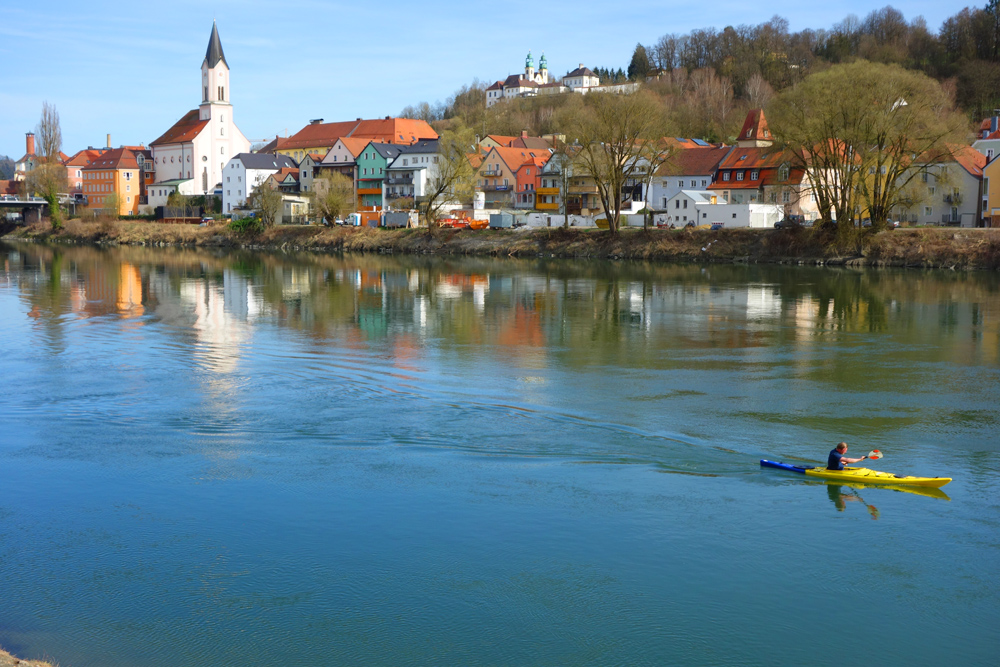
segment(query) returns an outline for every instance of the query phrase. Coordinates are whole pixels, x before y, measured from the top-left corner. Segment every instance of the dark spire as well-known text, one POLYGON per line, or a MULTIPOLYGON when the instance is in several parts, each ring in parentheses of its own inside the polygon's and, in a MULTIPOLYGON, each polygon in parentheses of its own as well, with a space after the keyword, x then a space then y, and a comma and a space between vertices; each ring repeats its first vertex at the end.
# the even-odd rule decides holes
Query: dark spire
POLYGON ((215 22, 213 20, 213 26, 206 54, 205 60, 208 64, 208 68, 214 68, 220 60, 228 67, 228 63, 225 58, 215 22))

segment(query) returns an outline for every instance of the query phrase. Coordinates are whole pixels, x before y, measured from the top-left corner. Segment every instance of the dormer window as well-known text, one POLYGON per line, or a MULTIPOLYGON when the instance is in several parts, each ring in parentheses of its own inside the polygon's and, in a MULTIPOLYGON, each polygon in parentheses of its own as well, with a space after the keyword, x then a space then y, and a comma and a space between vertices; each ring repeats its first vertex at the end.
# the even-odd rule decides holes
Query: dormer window
POLYGON ((755 170, 751 172, 751 180, 755 180, 754 181, 758 180, 759 172, 755 170))
POLYGON ((788 180, 789 176, 789 168, 787 165, 783 165, 779 168, 778 177, 780 181, 784 181, 788 180))
POLYGON ((737 172, 737 181, 743 181, 744 179, 744 173, 742 170, 737 172))
POLYGON ((753 128, 749 129, 748 129, 746 133, 746 137, 749 138, 751 137, 752 129, 753 128))

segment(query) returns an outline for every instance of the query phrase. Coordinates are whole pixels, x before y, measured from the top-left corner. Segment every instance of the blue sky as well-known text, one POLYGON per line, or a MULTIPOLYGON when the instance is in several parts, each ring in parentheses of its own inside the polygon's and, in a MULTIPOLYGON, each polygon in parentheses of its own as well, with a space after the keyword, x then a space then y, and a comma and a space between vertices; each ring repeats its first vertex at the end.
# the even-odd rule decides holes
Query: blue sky
MULTIPOLYGON (((493 80, 521 71, 527 51, 546 54, 550 71, 559 76, 583 62, 588 66, 626 67, 636 43, 652 44, 665 33, 686 33, 693 29, 765 22, 775 13, 789 20, 791 30, 829 28, 852 12, 861 17, 884 4, 853 1, 820 4, 776 0, 765 5, 724 0, 711 3, 635 0, 625 4, 555 0, 483 4, 434 0, 372 3, 307 0, 291 3, 244 0, 159 3, 4 1, 0 8, 0 153, 18 159, 24 152, 24 134, 36 127, 44 100, 54 104, 60 113, 64 151, 70 154, 89 145, 104 146, 106 133, 112 133, 112 145, 150 143, 200 101, 200 67, 215 18, 230 69, 234 120, 250 140, 261 140, 295 132, 314 117, 329 121, 395 115, 408 104, 442 101, 472 79, 493 80)), ((961 6, 927 0, 892 3, 910 20, 922 14, 933 32, 961 6)))

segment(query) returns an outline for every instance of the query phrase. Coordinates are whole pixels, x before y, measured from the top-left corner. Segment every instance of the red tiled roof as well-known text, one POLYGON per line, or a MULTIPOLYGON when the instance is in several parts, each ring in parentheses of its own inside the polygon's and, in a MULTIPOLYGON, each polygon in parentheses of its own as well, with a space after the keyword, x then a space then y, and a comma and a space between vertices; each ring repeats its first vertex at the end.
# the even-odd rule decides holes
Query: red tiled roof
POLYGON ((68 167, 73 166, 83 167, 90 163, 102 154, 102 151, 98 149, 84 149, 79 151, 71 157, 66 160, 64 164, 68 167))
POLYGON ((199 111, 196 109, 188 112, 168 130, 161 136, 150 144, 151 146, 190 142, 196 137, 209 122, 208 120, 199 120, 199 111))
MULTIPOLYGON (((716 180, 709 186, 709 190, 722 190, 757 189, 763 186, 779 183, 777 175, 779 166, 791 162, 791 156, 781 151, 777 151, 771 148, 737 148, 732 150, 719 165, 716 180), (737 174, 741 170, 744 174, 743 180, 738 180, 737 174), (729 181, 723 180, 725 172, 731 174, 729 181), (758 172, 758 179, 752 179, 753 171, 758 172)), ((804 170, 791 166, 788 178, 785 183, 792 185, 801 183, 805 176, 804 170)))
POLYGON ((89 164, 83 167, 83 169, 139 169, 135 153, 127 148, 118 148, 104 152, 89 164))
POLYGON ((18 195, 18 181, 10 180, 0 180, 0 194, 5 195, 18 195))
POLYGON ((495 153, 508 167, 513 173, 527 160, 538 157, 544 157, 547 162, 550 153, 547 150, 543 151, 523 148, 507 147, 492 147, 485 157, 495 153))
POLYGON ((279 183, 285 181, 288 176, 292 176, 295 181, 299 181, 299 171, 297 167, 283 167, 271 175, 271 178, 275 179, 279 183))
POLYGON ((285 140, 282 150, 292 150, 300 148, 332 147, 341 138, 358 138, 396 144, 414 144, 420 139, 433 139, 439 137, 431 126, 424 120, 387 117, 388 118, 327 123, 311 123, 295 134, 285 140))
POLYGON ((983 170, 988 161, 984 155, 970 146, 949 144, 946 148, 948 153, 934 156, 924 155, 918 159, 916 163, 931 163, 954 162, 960 165, 971 175, 977 178, 982 178, 983 170))
POLYGON ((748 113, 743 126, 738 137, 738 141, 760 140, 769 141, 773 141, 774 138, 769 131, 767 122, 762 109, 752 109, 748 113))
POLYGON ((487 88, 486 90, 501 90, 503 87, 503 81, 498 80, 487 88))
POLYGON ((656 173, 660 176, 678 175, 689 176, 710 175, 714 173, 728 153, 733 149, 729 147, 695 147, 675 151, 664 163, 656 173))

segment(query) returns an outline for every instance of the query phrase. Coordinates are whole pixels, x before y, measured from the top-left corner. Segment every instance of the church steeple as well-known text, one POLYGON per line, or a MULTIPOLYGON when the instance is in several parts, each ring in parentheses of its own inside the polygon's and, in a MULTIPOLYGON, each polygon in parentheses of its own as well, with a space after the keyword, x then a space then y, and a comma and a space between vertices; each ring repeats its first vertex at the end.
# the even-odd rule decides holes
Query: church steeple
POLYGON ((215 67, 221 61, 228 67, 228 63, 225 58, 215 21, 213 21, 213 26, 206 54, 205 61, 210 69, 215 67))
POLYGON ((209 105, 229 105, 229 67, 223 51, 216 24, 214 22, 205 58, 201 66, 202 76, 202 106, 201 116, 203 120, 211 117, 211 110, 205 107, 209 105))

